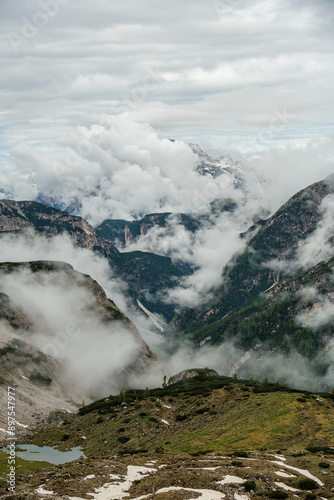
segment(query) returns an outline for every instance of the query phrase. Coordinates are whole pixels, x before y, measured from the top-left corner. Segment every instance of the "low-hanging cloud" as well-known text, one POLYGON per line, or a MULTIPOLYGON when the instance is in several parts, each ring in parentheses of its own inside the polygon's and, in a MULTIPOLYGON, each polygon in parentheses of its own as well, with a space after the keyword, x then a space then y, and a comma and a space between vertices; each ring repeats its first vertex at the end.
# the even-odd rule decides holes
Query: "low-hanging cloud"
POLYGON ((90 250, 78 247, 76 247, 70 236, 66 234, 57 235, 50 238, 30 230, 25 230, 18 234, 0 234, 0 253, 2 262, 19 262, 39 260, 62 261, 70 264, 78 271, 84 274, 88 274, 102 286, 108 296, 124 311, 127 307, 125 295, 127 287, 126 283, 114 274, 107 260, 90 250))
MULTIPOLYGON (((334 195, 329 193, 321 202, 318 209, 320 217, 318 222, 313 230, 303 239, 299 240, 297 249, 291 259, 274 259, 264 265, 283 273, 292 273, 301 268, 307 270, 320 263, 330 260, 334 255, 334 247, 333 243, 334 233, 333 223, 334 205, 334 195)), ((333 180, 332 176, 328 180, 332 186, 333 180)))
POLYGON ((225 213, 207 218, 197 230, 193 232, 184 227, 177 217, 170 216, 165 227, 154 226, 134 243, 128 246, 127 251, 138 250, 149 251, 171 257, 174 262, 180 262, 188 264, 193 270, 193 274, 182 279, 180 285, 168 291, 168 297, 165 295, 165 300, 174 302, 182 306, 190 306, 200 302, 207 293, 214 288, 221 285, 223 269, 236 252, 240 252, 247 242, 239 236, 251 223, 251 218, 246 221, 240 219, 240 214, 225 212, 225 213))
POLYGON ((20 333, 23 337, 43 352, 62 362, 71 383, 92 395, 102 395, 121 388, 126 380, 124 371, 135 362, 139 351, 139 343, 123 322, 115 321, 104 324, 94 308, 97 299, 85 286, 85 279, 81 274, 76 277, 63 270, 50 273, 41 272, 37 273, 26 269, 22 269, 1 276, 1 291, 9 296, 12 300, 28 317, 33 325, 28 332, 20 333))
MULTIPOLYGON (((316 287, 303 287, 299 293, 302 298, 309 301, 312 305, 306 310, 299 313, 296 318, 296 322, 304 327, 309 327, 316 330, 324 326, 332 324, 334 319, 334 292, 330 292, 325 295, 319 291, 316 287)), ((334 280, 332 276, 331 280, 334 285, 334 280)))

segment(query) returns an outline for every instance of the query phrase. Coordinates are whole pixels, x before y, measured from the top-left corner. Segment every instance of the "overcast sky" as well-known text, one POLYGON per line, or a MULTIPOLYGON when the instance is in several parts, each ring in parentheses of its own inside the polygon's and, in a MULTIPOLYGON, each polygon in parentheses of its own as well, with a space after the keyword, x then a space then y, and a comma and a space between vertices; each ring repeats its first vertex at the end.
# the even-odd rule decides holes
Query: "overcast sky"
POLYGON ((2 35, 0 49, 2 71, 0 76, 2 129, 1 147, 5 148, 19 140, 49 148, 53 140, 79 125, 89 125, 97 115, 127 113, 132 119, 151 124, 160 136, 193 141, 208 141, 217 146, 247 149, 254 141, 262 145, 283 144, 289 141, 300 145, 332 133, 334 107, 333 76, 334 1, 329 0, 167 0, 0 0, 0 7, 2 35))

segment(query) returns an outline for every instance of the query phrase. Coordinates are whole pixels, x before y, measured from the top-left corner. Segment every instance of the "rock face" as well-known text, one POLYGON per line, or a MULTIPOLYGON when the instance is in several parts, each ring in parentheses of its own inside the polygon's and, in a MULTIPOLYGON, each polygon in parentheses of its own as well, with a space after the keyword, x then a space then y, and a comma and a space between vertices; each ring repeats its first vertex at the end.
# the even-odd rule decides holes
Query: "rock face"
POLYGON ((88 276, 77 272, 70 265, 60 262, 37 261, 29 263, 0 263, 0 326, 1 336, 0 355, 1 399, 5 398, 8 385, 15 384, 22 400, 18 420, 23 419, 30 424, 51 411, 64 407, 72 410, 83 402, 135 384, 136 380, 150 385, 150 377, 163 376, 163 370, 155 355, 143 340, 135 326, 106 295, 98 283, 88 276))
POLYGON ((154 312, 162 313, 170 320, 174 313, 173 305, 165 305, 162 300, 156 297, 157 292, 175 286, 183 274, 172 262, 168 257, 164 257, 146 252, 136 252, 122 253, 110 242, 96 235, 95 230, 83 219, 43 204, 29 201, 18 202, 11 200, 0 200, 0 232, 19 231, 30 228, 51 237, 58 234, 67 233, 71 236, 76 245, 89 249, 108 259, 109 263, 115 270, 117 275, 128 283, 129 298, 138 299, 154 312), (146 298, 151 297, 149 302, 146 298))
POLYGON ((192 378, 199 377, 203 378, 207 377, 218 376, 218 374, 215 370, 209 369, 187 369, 169 378, 168 382, 168 386, 182 381, 185 381, 192 378))

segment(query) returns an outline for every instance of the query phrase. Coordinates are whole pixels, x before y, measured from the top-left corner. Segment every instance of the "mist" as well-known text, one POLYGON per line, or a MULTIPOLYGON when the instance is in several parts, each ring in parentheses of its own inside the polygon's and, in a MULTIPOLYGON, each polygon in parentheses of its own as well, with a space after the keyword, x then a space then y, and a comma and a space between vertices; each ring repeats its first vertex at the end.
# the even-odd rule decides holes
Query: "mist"
POLYGON ((135 387, 152 386, 153 377, 157 376, 160 368, 153 363, 141 370, 138 361, 144 345, 138 334, 137 338, 126 322, 119 320, 107 321, 101 316, 100 307, 97 303, 97 299, 89 288, 83 275, 62 270, 54 272, 33 272, 26 268, 21 269, 1 276, 0 291, 8 295, 16 306, 20 308, 30 320, 32 326, 26 331, 16 332, 16 336, 30 343, 42 352, 61 362, 64 368, 62 380, 68 380, 70 384, 93 397, 101 397, 106 394, 119 392, 119 390, 136 382, 135 387), (136 373, 131 375, 132 366, 137 366, 136 373))

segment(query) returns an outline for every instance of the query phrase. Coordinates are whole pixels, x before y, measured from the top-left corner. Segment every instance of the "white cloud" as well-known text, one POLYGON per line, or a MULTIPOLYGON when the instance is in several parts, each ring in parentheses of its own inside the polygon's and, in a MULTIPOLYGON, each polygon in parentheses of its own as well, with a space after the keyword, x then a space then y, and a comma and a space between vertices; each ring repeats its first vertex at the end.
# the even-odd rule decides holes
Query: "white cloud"
MULTIPOLYGON (((103 0, 96 4, 88 0, 80 2, 53 0, 48 1, 59 6, 55 15, 49 15, 45 26, 35 27, 38 13, 47 11, 40 6, 49 2, 21 2, 17 0, 3 0, 1 4, 1 23, 4 35, 0 45, 0 60, 6 71, 1 73, 0 82, 6 141, 10 144, 23 138, 33 142, 48 141, 49 145, 60 130, 65 133, 82 121, 82 116, 103 113, 114 114, 126 109, 132 118, 150 123, 166 136, 194 140, 198 137, 214 140, 216 144, 243 143, 245 136, 256 136, 257 131, 254 123, 259 115, 269 121, 273 107, 286 106, 295 117, 294 124, 286 129, 287 137, 275 138, 284 143, 290 138, 302 141, 324 135, 333 121, 332 64, 333 31, 330 24, 333 13, 333 3, 310 0, 304 2, 285 0, 228 2, 172 1, 168 3, 145 0, 139 5, 133 0, 108 2, 103 0), (22 37, 29 22, 32 35, 17 47, 10 40, 11 36, 22 37), (156 84, 146 86, 148 71, 159 67, 159 77, 156 84), (135 96, 136 106, 128 108, 127 101, 135 96)), ((265 144, 272 144, 274 140, 268 139, 265 144)))

